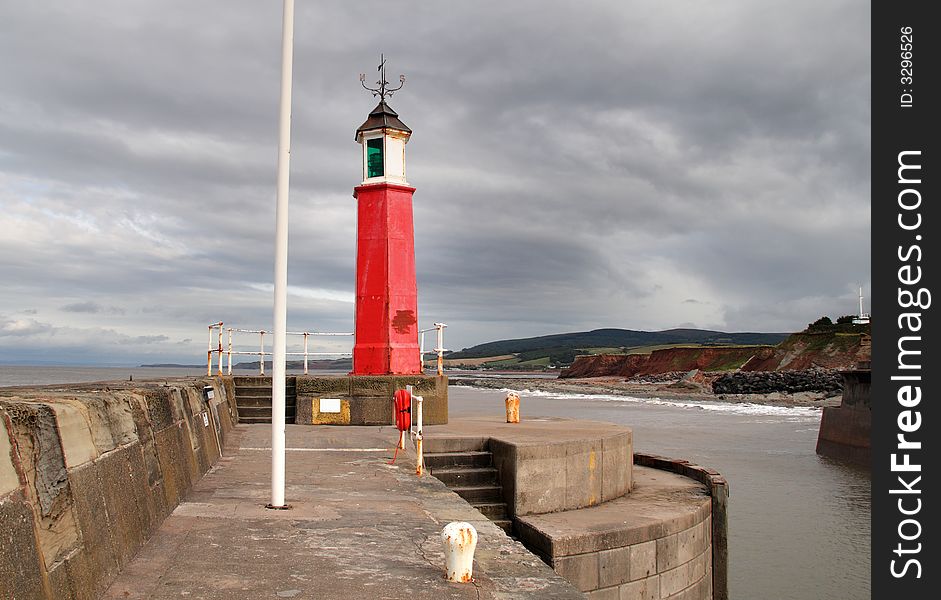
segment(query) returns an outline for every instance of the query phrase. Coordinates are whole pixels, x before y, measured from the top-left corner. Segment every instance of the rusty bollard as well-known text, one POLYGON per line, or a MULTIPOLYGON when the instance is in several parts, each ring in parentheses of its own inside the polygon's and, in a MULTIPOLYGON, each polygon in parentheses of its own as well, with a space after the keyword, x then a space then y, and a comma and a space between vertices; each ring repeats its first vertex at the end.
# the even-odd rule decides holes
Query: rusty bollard
POLYGON ((473 560, 478 537, 476 530, 469 522, 451 522, 444 527, 441 535, 445 550, 447 578, 449 581, 463 583, 472 582, 473 566, 473 560))
POLYGON ((505 399, 506 409, 506 423, 520 423, 520 415, 519 411, 520 399, 518 394, 514 392, 508 392, 505 399))

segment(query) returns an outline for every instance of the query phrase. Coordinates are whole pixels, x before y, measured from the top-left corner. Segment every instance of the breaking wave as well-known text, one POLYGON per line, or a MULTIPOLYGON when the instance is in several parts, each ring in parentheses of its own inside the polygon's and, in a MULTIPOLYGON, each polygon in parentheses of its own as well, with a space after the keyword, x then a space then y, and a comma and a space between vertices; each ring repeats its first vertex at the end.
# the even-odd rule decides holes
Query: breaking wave
MULTIPOLYGON (((604 394, 586 394, 526 389, 521 390, 517 389, 501 388, 500 392, 514 391, 526 396, 563 400, 576 400, 668 406, 692 410, 701 410, 722 413, 745 415, 787 417, 806 417, 819 418, 821 408, 801 406, 795 407, 767 405, 751 403, 738 403, 667 399, 656 397, 643 398, 626 395, 604 394)), ((488 388, 475 388, 483 390, 488 388)))

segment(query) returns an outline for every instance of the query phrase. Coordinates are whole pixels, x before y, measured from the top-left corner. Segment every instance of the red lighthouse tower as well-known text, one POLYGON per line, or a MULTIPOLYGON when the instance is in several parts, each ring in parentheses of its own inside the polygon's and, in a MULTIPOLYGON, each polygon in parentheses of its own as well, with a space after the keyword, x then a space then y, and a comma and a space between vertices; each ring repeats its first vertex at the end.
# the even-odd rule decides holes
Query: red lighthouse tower
POLYGON ((386 102, 386 97, 401 87, 389 89, 385 80, 384 64, 380 64, 379 89, 367 88, 380 98, 380 102, 356 132, 356 140, 362 147, 363 181, 353 190, 357 205, 357 237, 355 331, 352 375, 422 374, 418 343, 417 304, 412 203, 413 188, 406 181, 405 150, 411 131, 386 102))

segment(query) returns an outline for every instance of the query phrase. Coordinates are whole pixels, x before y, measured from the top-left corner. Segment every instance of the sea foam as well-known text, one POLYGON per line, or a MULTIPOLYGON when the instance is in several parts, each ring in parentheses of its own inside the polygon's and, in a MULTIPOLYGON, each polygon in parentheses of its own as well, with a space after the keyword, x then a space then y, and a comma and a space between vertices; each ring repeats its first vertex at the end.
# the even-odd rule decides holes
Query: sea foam
MULTIPOLYGON (((522 390, 506 388, 501 388, 502 392, 514 391, 527 396, 561 400, 572 400, 670 406, 684 409, 709 411, 723 413, 745 415, 787 417, 819 418, 821 410, 819 407, 810 407, 802 406, 796 407, 768 405, 751 403, 736 403, 667 399, 656 397, 645 398, 626 395, 604 394, 586 394, 526 389, 522 390)), ((474 388, 482 390, 493 391, 488 388, 474 388)))

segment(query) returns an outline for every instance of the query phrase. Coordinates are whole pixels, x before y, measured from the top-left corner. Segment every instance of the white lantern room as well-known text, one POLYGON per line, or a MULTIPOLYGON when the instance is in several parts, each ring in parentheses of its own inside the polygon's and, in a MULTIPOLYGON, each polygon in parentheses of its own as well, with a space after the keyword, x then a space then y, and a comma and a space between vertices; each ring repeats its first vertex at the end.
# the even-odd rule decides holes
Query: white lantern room
POLYGON ((389 107, 383 99, 371 113, 365 122, 357 129, 356 140, 362 147, 363 184, 388 183, 407 185, 406 174, 405 147, 412 131, 399 119, 397 113, 389 107))

